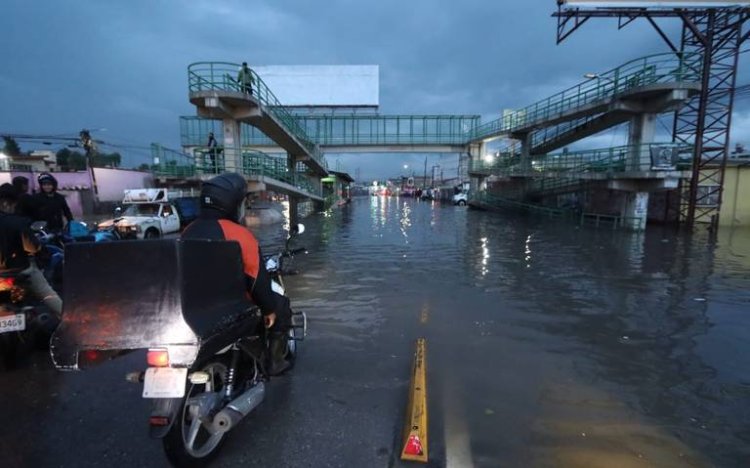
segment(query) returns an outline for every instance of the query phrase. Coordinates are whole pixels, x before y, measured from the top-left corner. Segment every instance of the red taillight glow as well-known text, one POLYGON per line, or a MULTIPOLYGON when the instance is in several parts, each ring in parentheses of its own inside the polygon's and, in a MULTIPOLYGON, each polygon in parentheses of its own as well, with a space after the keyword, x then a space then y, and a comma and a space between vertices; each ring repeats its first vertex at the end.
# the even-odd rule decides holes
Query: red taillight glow
POLYGON ((169 419, 168 417, 160 416, 152 416, 150 417, 149 418, 149 424, 152 426, 167 426, 169 423, 169 419))
POLYGON ((169 360, 168 351, 165 349, 149 349, 147 353, 147 362, 149 366, 154 367, 167 367, 169 364, 169 360))
POLYGON ((8 278, 0 278, 0 291, 7 291, 12 289, 15 283, 15 279, 11 277, 6 277, 8 278))

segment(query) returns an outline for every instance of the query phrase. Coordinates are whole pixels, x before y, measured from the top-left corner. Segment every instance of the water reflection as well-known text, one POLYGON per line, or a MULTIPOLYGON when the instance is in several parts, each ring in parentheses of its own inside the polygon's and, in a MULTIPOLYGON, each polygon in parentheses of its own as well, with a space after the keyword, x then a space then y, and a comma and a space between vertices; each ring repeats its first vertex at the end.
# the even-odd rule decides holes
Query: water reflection
POLYGON ((488 261, 490 257, 489 253, 488 242, 488 238, 484 237, 480 239, 482 252, 481 264, 480 275, 485 276, 489 271, 487 267, 488 261))
POLYGON ((641 235, 583 229, 548 221, 477 212, 413 200, 372 197, 354 201, 347 210, 334 211, 331 218, 309 218, 305 243, 311 250, 303 275, 293 279, 297 299, 316 320, 316 335, 345 341, 357 352, 367 349, 396 354, 381 345, 383 335, 401 336, 406 341, 425 335, 430 343, 431 377, 436 382, 453 382, 458 397, 464 402, 475 460, 479 465, 544 466, 645 463, 660 466, 716 464, 729 467, 750 456, 747 401, 750 396, 750 346, 745 335, 750 323, 750 233, 722 232, 714 247, 702 235, 682 236, 669 229, 652 229, 641 235))
POLYGON ((408 244, 408 229, 411 225, 411 221, 410 216, 411 212, 410 203, 404 200, 401 212, 400 224, 401 232, 408 244))

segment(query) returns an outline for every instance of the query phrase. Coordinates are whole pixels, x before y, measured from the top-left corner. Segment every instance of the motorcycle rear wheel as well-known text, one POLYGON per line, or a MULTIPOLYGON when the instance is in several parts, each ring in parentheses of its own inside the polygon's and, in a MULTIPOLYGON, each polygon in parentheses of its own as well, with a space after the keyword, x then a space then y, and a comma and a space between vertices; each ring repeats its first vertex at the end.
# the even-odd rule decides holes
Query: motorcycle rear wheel
POLYGON ((169 431, 162 441, 166 456, 173 465, 179 467, 203 467, 215 458, 226 439, 226 433, 211 433, 198 418, 194 417, 196 407, 190 404, 190 399, 206 392, 223 392, 228 367, 224 360, 217 358, 204 365, 200 370, 210 375, 209 381, 205 384, 194 384, 188 383, 185 396, 182 401, 177 417, 169 431))

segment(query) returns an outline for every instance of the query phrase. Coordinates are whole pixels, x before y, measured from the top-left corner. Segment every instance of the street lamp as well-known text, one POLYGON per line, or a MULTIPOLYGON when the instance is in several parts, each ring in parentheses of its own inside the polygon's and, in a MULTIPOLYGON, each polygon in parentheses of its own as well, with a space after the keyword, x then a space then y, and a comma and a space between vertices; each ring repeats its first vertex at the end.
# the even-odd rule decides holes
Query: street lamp
POLYGON ((585 78, 591 80, 595 79, 600 80, 605 80, 614 83, 614 80, 608 77, 599 75, 600 74, 594 73, 587 73, 582 76, 585 78))

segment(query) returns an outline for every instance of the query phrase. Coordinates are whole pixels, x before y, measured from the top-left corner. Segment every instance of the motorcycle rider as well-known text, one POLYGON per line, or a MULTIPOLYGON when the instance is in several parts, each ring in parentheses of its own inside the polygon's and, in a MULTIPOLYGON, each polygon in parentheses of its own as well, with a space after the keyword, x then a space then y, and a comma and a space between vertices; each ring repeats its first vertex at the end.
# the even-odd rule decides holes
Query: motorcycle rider
POLYGON ((35 262, 29 258, 40 250, 40 243, 30 228, 30 220, 22 216, 15 214, 18 192, 10 183, 0 184, 0 270, 18 271, 20 276, 26 277, 28 281, 27 287, 30 292, 41 300, 60 318, 62 301, 46 280, 43 274, 36 266, 35 262))
POLYGON ((65 198, 57 192, 58 183, 55 177, 48 173, 41 173, 38 178, 38 182, 42 191, 33 196, 33 202, 35 210, 35 216, 32 218, 36 221, 46 221, 49 232, 60 232, 68 222, 73 221, 73 216, 65 198))
POLYGON ((235 173, 224 173, 203 183, 200 195, 200 212, 197 220, 193 221, 183 232, 182 239, 201 239, 237 241, 240 245, 243 264, 247 282, 247 291, 264 316, 265 325, 270 331, 270 342, 272 363, 270 371, 271 375, 278 375, 288 368, 289 364, 285 359, 287 341, 286 332, 291 323, 291 310, 285 297, 273 291, 270 277, 265 267, 257 240, 243 224, 245 218, 247 183, 243 177, 235 173))

